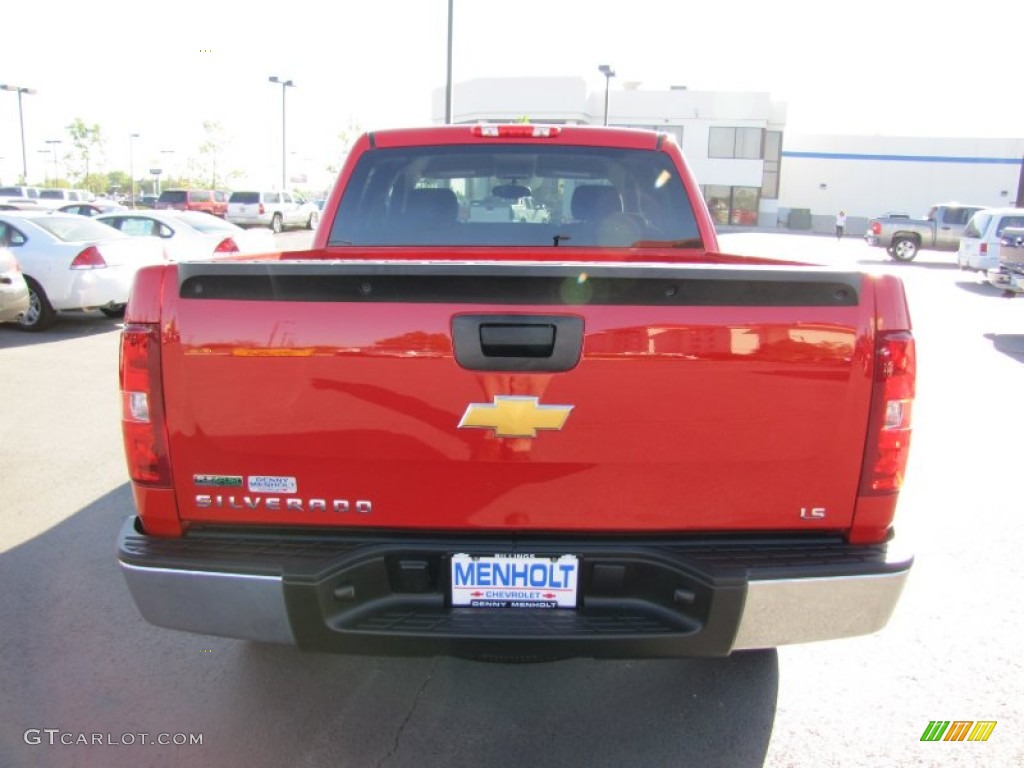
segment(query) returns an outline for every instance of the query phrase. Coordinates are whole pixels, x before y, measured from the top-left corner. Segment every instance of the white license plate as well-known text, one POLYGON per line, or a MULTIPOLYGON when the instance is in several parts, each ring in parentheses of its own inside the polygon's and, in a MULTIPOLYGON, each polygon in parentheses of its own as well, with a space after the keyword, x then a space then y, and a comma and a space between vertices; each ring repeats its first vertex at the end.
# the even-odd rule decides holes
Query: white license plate
POLYGON ((455 554, 451 561, 452 605, 485 608, 527 609, 550 608, 576 608, 579 564, 578 557, 571 555, 552 557, 521 555, 472 556, 467 554, 455 554))

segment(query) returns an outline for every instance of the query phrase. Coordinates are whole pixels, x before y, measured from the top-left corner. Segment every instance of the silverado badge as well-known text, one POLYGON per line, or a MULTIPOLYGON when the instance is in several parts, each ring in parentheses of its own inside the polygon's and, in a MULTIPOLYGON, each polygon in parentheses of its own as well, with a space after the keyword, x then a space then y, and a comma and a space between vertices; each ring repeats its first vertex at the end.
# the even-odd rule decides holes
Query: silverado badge
POLYGON ((561 430, 573 406, 569 405, 539 405, 539 398, 526 396, 494 396, 492 404, 473 403, 468 406, 458 426, 460 428, 475 428, 492 429, 497 437, 512 438, 536 437, 537 429, 561 430))

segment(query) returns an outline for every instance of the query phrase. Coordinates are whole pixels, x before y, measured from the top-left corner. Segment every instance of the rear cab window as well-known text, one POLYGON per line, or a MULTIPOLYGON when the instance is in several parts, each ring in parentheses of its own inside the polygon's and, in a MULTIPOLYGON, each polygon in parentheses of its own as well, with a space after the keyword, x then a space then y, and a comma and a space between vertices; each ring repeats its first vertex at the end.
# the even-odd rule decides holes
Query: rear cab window
POLYGON ((982 213, 975 213, 970 220, 964 230, 963 237, 968 238, 981 238, 987 229, 992 217, 990 214, 982 213))
POLYGON ((653 248, 702 246, 696 218, 679 173, 667 154, 654 150, 565 145, 495 144, 490 145, 424 146, 369 150, 362 155, 347 185, 329 236, 328 245, 523 246, 653 248), (513 219, 512 206, 527 206, 546 215, 513 219))
POLYGON ((946 208, 943 218, 944 223, 952 225, 956 225, 965 224, 975 211, 975 209, 967 208, 951 208, 946 208))
POLYGON ((260 202, 260 192, 240 191, 232 193, 229 199, 229 203, 242 204, 255 204, 260 202))

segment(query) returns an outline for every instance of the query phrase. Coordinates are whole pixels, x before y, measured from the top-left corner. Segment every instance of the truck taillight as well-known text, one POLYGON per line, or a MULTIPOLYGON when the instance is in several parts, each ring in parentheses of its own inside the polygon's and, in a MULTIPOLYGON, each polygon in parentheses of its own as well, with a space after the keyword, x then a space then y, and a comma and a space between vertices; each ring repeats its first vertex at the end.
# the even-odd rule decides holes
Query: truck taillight
POLYGON ((881 223, 876 221, 871 223, 870 228, 873 235, 877 236, 881 234, 881 223))
POLYGON ((258 208, 259 215, 264 215, 265 213, 265 207, 264 205, 261 201, 259 204, 259 210, 258 208))
POLYGON ((90 269, 103 268, 108 266, 96 246, 88 246, 77 255, 70 265, 70 269, 90 269))
POLYGON ((979 246, 980 255, 986 255, 988 251, 988 243, 982 242, 979 246))
POLYGON ((122 425, 129 476, 137 483, 156 486, 171 486, 171 480, 162 400, 160 334, 159 326, 154 323, 131 323, 125 325, 121 337, 120 360, 120 383, 122 399, 122 425))
POLYGON ((865 496, 897 493, 902 485, 908 458, 912 421, 912 405, 915 392, 916 358, 914 338, 909 331, 879 332, 876 346, 875 383, 860 490, 860 494, 865 496))

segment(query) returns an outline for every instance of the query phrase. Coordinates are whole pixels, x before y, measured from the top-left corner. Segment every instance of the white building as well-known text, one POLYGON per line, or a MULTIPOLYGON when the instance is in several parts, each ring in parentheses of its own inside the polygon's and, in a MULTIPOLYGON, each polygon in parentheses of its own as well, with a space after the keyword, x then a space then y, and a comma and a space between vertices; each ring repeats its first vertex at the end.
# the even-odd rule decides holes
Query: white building
MULTIPOLYGON (((1024 139, 974 139, 867 136, 791 136, 786 133, 786 105, 763 92, 699 92, 676 86, 668 90, 643 90, 638 83, 626 83, 623 89, 607 92, 609 125, 650 128, 671 134, 680 145, 718 224, 782 227, 831 231, 837 211, 846 210, 850 234, 862 233, 869 218, 889 210, 921 215, 934 203, 954 200, 987 205, 1011 205, 1016 200, 1024 150, 1024 139)), ((539 123, 605 123, 605 89, 591 91, 583 78, 502 78, 473 80, 456 84, 452 97, 452 120, 456 123, 494 122, 524 119, 539 123)), ((433 95, 433 122, 444 123, 446 93, 440 88, 433 95)))
MULTIPOLYGON (((780 207, 810 209, 815 218, 815 228, 831 229, 836 211, 841 209, 865 223, 868 217, 895 210, 922 217, 934 203, 955 201, 992 207, 1012 206, 1017 198, 1024 152, 1024 139, 921 138, 881 136, 807 136, 785 135, 780 207)), ((852 231, 858 231, 853 221, 848 220, 852 231)))

